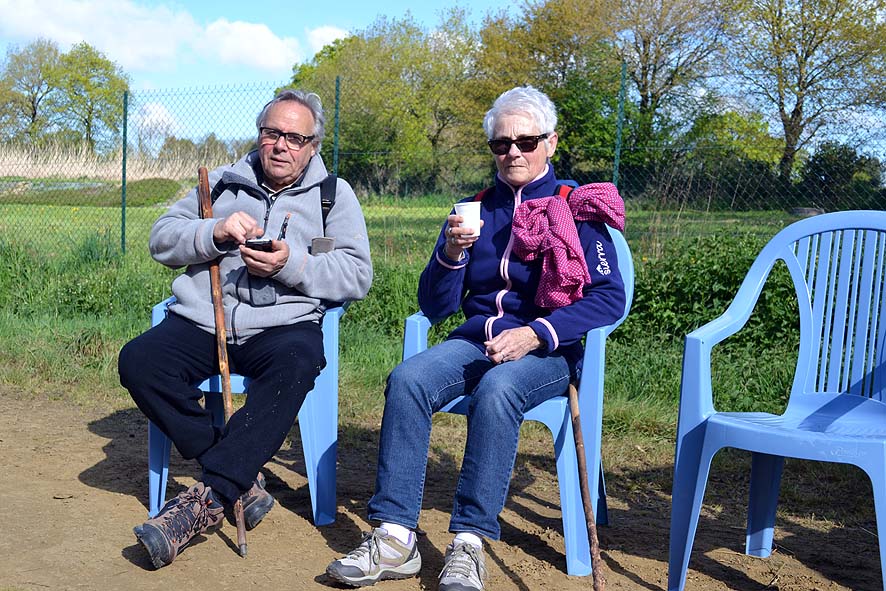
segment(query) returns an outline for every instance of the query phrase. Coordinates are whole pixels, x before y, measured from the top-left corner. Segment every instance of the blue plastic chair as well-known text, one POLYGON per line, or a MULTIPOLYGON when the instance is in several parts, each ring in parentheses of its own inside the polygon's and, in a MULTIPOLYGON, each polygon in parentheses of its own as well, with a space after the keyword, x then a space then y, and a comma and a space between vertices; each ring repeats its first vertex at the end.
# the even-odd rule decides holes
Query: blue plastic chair
MULTIPOLYGON (((626 319, 632 302, 634 286, 634 270, 631 252, 622 234, 617 230, 610 228, 625 289, 626 303, 623 315, 613 324, 591 330, 586 335, 582 375, 578 388, 581 423, 587 463, 589 468, 588 484, 597 524, 608 525, 608 516, 601 458, 601 447, 606 337, 626 319)), ((525 419, 543 423, 552 433, 557 469, 567 563, 567 574, 577 576, 590 575, 592 570, 586 519, 581 499, 576 452, 568 399, 565 394, 548 400, 525 413, 525 419)), ((404 360, 426 349, 428 331, 431 325, 429 319, 420 312, 406 318, 403 352, 404 360)), ((462 395, 448 404, 440 411, 466 415, 470 400, 462 395)))
MULTIPOLYGON (((307 396, 298 414, 298 419, 315 525, 326 525, 334 522, 336 515, 336 475, 338 412, 339 321, 344 312, 344 307, 333 307, 326 311, 322 326, 326 365, 316 380, 314 388, 307 396)), ((159 428, 149 421, 148 441, 149 453, 149 516, 154 518, 165 502, 171 441, 159 428)), ((214 424, 224 425, 224 412, 221 391, 221 375, 214 375, 198 386, 203 391, 206 407, 211 410, 214 424)), ((168 306, 175 301, 173 296, 154 306, 152 313, 152 325, 156 325, 166 317, 168 306)), ((231 388, 233 393, 247 393, 249 380, 236 374, 231 374, 231 388)))
POLYGON ((878 523, 881 565, 886 590, 886 405, 883 401, 886 383, 886 211, 849 211, 822 215, 799 221, 779 232, 761 251, 724 315, 687 335, 685 344, 672 501, 668 590, 683 590, 688 564, 712 457, 720 448, 728 447, 751 451, 752 457, 746 543, 746 554, 761 557, 770 556, 781 474, 785 457, 850 464, 860 467, 871 478, 878 523), (785 263, 793 281, 799 305, 800 342, 796 369, 788 404, 782 416, 761 412, 721 412, 714 410, 711 386, 711 354, 713 347, 745 326, 773 266, 780 260, 785 263))

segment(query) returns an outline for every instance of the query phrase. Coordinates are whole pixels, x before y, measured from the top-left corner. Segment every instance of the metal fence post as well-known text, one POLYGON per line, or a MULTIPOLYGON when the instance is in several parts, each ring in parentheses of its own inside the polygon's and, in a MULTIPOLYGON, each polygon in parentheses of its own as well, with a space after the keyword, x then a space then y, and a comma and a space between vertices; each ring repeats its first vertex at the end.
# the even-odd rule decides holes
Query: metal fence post
POLYGON ((338 175, 339 137, 339 126, 340 104, 340 76, 337 75, 335 82, 335 106, 334 123, 333 156, 333 174, 338 175))
POLYGON ((623 127, 626 78, 626 62, 622 60, 620 88, 619 92, 616 137, 616 142, 614 156, 612 183, 617 186, 619 179, 619 172, 620 156, 622 141, 623 127))
POLYGON ((127 154, 127 144, 128 100, 129 91, 124 89, 123 98, 123 105, 122 154, 122 171, 121 194, 121 251, 125 256, 126 250, 126 195, 127 181, 126 176, 127 154))

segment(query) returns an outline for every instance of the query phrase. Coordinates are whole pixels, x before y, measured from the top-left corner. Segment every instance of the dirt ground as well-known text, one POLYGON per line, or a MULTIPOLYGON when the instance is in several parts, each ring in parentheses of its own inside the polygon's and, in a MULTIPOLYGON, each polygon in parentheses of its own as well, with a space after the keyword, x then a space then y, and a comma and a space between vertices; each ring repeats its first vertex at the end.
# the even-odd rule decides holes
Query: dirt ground
MULTIPOLYGON (((367 526, 364 507, 373 483, 377 431, 371 428, 345 427, 339 444, 338 517, 333 525, 315 529, 310 518, 310 501, 296 429, 292 446, 287 443, 265 470, 269 489, 279 502, 262 524, 248 535, 249 557, 242 560, 234 550, 235 529, 231 523, 187 549, 172 565, 154 572, 131 530, 146 517, 146 422, 136 409, 79 409, 59 400, 37 399, 0 391, 0 590, 65 589, 128 589, 290 590, 339 588, 323 574, 327 563, 351 549, 367 526)), ((851 527, 837 522, 839 515, 819 520, 814 504, 799 516, 779 516, 776 551, 768 560, 743 556, 744 496, 736 493, 737 483, 728 478, 712 481, 691 564, 687 590, 872 590, 882 588, 873 508, 851 527)), ((489 590, 591 589, 591 579, 566 576, 556 480, 548 452, 520 451, 509 504, 502 516, 503 539, 488 546, 489 590)), ((666 589, 669 491, 654 483, 670 481, 670 465, 642 466, 643 449, 636 449, 642 465, 607 472, 611 526, 599 530, 609 590, 657 590, 666 589)), ((421 525, 427 534, 418 540, 425 564, 420 578, 379 583, 387 591, 435 589, 444 547, 450 538, 446 527, 458 460, 436 447, 430 465, 421 525)), ((198 469, 173 453, 169 490, 173 493, 192 483, 198 469)), ((870 498, 869 488, 856 494, 870 498)))

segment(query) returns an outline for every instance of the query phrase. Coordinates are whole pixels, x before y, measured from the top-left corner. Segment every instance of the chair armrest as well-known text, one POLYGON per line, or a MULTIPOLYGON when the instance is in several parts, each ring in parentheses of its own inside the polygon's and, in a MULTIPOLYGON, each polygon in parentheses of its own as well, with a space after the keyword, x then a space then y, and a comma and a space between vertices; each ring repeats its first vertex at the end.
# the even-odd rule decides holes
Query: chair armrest
POLYGON ((337 341, 337 336, 339 328, 339 324, 342 317, 346 313, 347 306, 343 305, 329 308, 325 311, 322 322, 322 327, 324 336, 328 333, 335 333, 337 341))
POLYGON ((409 359, 408 358, 427 349, 428 332, 431 325, 430 321, 422 312, 418 312, 406 318, 405 325, 403 347, 403 360, 409 359))
POLYGON ((168 306, 175 302, 176 300, 175 296, 171 296, 153 306, 151 316, 151 325, 156 326, 166 318, 168 311, 168 306))

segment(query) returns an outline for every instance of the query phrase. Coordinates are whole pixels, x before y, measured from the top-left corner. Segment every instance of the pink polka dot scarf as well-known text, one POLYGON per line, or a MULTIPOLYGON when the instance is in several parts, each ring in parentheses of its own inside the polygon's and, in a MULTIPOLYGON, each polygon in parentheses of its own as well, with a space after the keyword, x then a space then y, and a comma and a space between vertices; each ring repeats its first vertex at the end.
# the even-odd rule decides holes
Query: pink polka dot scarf
POLYGON ((578 187, 572 191, 566 200, 558 196, 530 200, 520 204, 515 211, 513 222, 513 252, 523 260, 528 262, 538 259, 542 260, 542 272, 535 300, 538 306, 548 309, 559 308, 581 299, 584 286, 592 282, 574 220, 603 222, 619 230, 624 231, 625 214, 624 203, 613 183, 594 183, 578 187))

